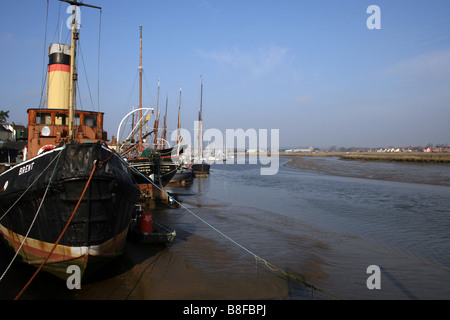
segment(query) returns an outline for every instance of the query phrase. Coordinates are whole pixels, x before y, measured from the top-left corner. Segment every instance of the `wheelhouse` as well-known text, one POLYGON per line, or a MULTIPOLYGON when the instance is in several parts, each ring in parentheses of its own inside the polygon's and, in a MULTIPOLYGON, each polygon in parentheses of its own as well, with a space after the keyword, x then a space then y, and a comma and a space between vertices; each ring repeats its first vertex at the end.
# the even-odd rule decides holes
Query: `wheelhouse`
MULTIPOLYGON (((50 146, 54 147, 65 141, 69 141, 69 110, 65 109, 28 109, 28 145, 27 158, 36 156, 43 147, 50 146)), ((91 111, 76 110, 74 114, 74 127, 73 141, 80 142, 94 142, 107 140, 107 134, 103 129, 103 119, 104 113, 91 111)))

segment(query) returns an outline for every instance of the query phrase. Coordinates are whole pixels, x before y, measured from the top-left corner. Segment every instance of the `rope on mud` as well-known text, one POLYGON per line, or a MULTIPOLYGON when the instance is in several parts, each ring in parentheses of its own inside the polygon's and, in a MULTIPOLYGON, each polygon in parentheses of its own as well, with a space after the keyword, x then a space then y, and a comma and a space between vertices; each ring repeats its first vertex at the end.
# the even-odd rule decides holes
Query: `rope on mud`
POLYGON ((334 299, 339 299, 336 296, 318 288, 302 279, 300 279, 292 274, 285 271, 281 268, 274 265, 256 254, 234 240, 196 214, 188 208, 181 203, 175 199, 168 193, 164 190, 155 184, 153 181, 131 165, 129 165, 131 169, 139 174, 144 177, 148 181, 164 193, 173 201, 185 209, 195 217, 218 233, 242 249, 251 255, 255 258, 256 262, 260 261, 270 270, 274 272, 278 271, 284 275, 306 286, 307 287, 322 293, 334 299))

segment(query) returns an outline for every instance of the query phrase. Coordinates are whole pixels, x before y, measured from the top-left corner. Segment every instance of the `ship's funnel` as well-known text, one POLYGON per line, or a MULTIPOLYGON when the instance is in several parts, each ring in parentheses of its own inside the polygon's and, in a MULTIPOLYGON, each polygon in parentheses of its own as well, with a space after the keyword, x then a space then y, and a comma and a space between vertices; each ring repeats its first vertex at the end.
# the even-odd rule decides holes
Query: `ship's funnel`
POLYGON ((55 44, 51 44, 49 50, 49 61, 47 79, 47 107, 51 109, 69 109, 69 92, 70 70, 70 45, 57 43, 55 44))

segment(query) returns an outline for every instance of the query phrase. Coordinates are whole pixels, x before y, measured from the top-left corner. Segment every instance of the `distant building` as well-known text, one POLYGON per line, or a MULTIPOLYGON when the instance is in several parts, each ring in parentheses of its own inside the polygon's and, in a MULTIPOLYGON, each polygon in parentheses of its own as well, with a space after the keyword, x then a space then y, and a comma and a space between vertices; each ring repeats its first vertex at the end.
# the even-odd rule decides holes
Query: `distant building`
POLYGON ((442 152, 441 148, 435 148, 427 147, 429 148, 425 148, 424 147, 423 152, 429 153, 433 153, 431 152, 435 153, 442 152))
POLYGON ((289 149, 284 152, 291 153, 312 153, 314 151, 314 147, 310 146, 312 147, 302 147, 294 149, 289 149))
POLYGON ((0 124, 0 140, 3 141, 11 140, 12 141, 23 140, 27 139, 27 130, 25 126, 21 125, 15 125, 14 122, 10 124, 0 124))
POLYGON ((12 126, 8 124, 0 124, 0 141, 14 140, 14 130, 12 126))
POLYGON ((25 126, 21 125, 13 125, 14 129, 15 140, 17 141, 20 140, 26 140, 27 138, 27 129, 25 126))
POLYGON ((376 151, 378 152, 395 153, 401 152, 403 151, 399 148, 390 147, 388 148, 381 148, 376 151))
POLYGON ((23 126, 18 126, 13 123, 11 124, 0 124, 0 163, 15 163, 20 162, 24 160, 24 148, 26 147, 27 141, 26 128, 23 126))

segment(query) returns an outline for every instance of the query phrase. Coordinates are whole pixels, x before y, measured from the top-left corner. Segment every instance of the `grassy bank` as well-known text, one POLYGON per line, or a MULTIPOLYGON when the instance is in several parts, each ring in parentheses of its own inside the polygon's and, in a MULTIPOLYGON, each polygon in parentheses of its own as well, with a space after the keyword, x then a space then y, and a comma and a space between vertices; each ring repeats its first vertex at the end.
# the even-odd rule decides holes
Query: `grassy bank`
POLYGON ((295 157, 299 156, 310 157, 339 157, 344 160, 373 161, 402 162, 425 163, 431 163, 450 164, 450 153, 383 153, 379 152, 375 153, 357 153, 335 152, 328 153, 313 153, 309 154, 297 153, 280 153, 280 156, 295 157))

